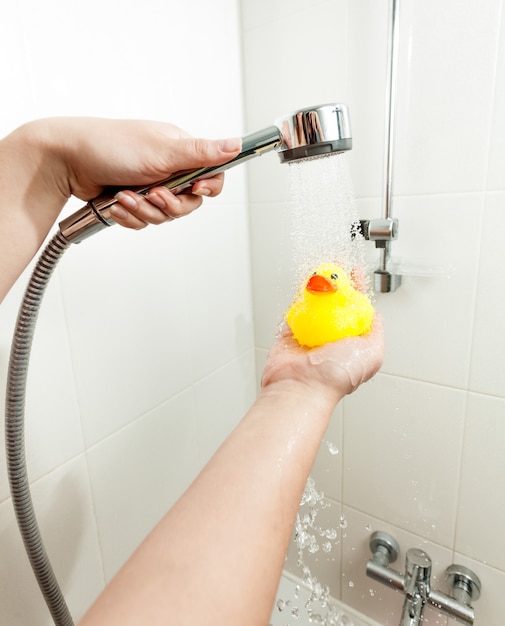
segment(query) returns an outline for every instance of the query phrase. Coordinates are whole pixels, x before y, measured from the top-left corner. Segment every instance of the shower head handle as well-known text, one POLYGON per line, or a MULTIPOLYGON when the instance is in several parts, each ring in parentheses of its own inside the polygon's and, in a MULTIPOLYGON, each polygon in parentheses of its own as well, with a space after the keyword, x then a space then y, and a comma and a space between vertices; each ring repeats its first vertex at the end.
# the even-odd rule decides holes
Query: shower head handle
MULTIPOLYGON (((245 136, 242 140, 242 150, 237 156, 224 164, 177 173, 170 177, 147 186, 132 188, 137 194, 146 195, 153 187, 164 186, 175 194, 179 193, 199 180, 207 178, 274 149, 278 151, 281 162, 289 162, 295 160, 319 156, 351 149, 352 141, 348 110, 345 105, 332 103, 297 110, 277 120, 275 125, 245 136)), ((62 221, 59 225, 61 234, 69 242, 77 243, 106 227, 115 224, 109 208, 117 202, 115 196, 121 188, 108 188, 102 194, 62 221)))

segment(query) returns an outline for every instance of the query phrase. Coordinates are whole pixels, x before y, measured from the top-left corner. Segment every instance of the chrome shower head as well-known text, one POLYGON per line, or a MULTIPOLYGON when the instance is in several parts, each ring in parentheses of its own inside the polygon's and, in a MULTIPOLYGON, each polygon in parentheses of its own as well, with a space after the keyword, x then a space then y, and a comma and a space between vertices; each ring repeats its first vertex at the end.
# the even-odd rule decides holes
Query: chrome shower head
MULTIPOLYGON (((234 158, 224 164, 176 174, 169 178, 135 190, 137 194, 146 195, 153 187, 164 186, 174 193, 179 193, 201 179, 207 178, 264 153, 276 149, 282 162, 287 162, 341 152, 351 149, 352 141, 348 108, 343 104, 331 103, 297 110, 277 120, 275 125, 243 137, 242 142, 242 151, 234 158)), ((108 226, 115 224, 110 212, 110 207, 117 202, 115 195, 120 189, 114 188, 106 191, 60 223, 60 232, 67 241, 77 243, 108 226)))
POLYGON ((276 125, 281 132, 282 142, 277 149, 281 162, 290 162, 294 160, 309 158, 326 154, 345 151, 352 149, 352 139, 349 115, 347 107, 342 104, 326 104, 314 107, 310 107, 296 111, 277 120, 276 125))

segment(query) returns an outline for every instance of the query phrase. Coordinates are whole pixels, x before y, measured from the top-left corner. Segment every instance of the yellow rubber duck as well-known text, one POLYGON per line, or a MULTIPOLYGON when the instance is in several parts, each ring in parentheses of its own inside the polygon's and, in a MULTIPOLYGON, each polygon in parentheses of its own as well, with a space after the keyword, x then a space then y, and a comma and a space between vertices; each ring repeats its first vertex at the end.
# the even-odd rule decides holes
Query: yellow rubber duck
POLYGON ((307 279, 286 314, 286 320, 299 344, 303 346, 314 347, 346 337, 355 336, 365 334, 370 330, 374 314, 374 309, 368 297, 354 287, 351 278, 342 268, 333 263, 324 263, 307 279))

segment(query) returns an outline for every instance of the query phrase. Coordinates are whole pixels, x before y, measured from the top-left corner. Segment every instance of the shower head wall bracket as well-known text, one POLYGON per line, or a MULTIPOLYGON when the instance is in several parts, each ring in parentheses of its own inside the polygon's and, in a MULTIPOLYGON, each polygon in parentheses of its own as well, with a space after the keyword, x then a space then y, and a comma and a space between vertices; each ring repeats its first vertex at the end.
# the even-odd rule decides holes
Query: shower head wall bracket
POLYGON ((360 229, 365 239, 376 242, 375 243, 376 248, 386 248, 386 242, 398 239, 398 219, 394 218, 377 218, 370 220, 360 220, 360 229))
POLYGON ((358 229, 366 240, 374 241, 376 248, 381 250, 383 261, 378 269, 374 270, 374 291, 378 293, 385 293, 394 292, 401 285, 401 275, 393 273, 388 270, 387 263, 389 256, 389 250, 390 242, 397 239, 398 235, 398 218, 384 217, 367 220, 360 220, 358 229))
POLYGON ((373 279, 374 291, 377 293, 388 293, 396 291, 401 284, 402 278, 400 274, 396 274, 392 273, 388 270, 375 269, 373 279))

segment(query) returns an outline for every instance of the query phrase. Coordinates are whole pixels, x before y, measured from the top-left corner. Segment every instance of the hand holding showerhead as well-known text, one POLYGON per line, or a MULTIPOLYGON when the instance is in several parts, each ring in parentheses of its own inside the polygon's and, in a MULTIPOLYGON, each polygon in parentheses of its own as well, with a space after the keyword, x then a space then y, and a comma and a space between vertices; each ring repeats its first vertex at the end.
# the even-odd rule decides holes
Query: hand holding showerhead
MULTIPOLYGON (((224 163, 181 172, 149 185, 138 187, 132 191, 141 196, 146 196, 156 187, 164 187, 177 195, 190 187, 199 181, 207 179, 236 165, 276 148, 282 163, 295 160, 320 156, 351 149, 352 143, 349 115, 346 105, 332 103, 298 110, 277 120, 275 125, 246 136, 242 139, 242 148, 240 152, 224 163)), ((67 241, 78 243, 89 236, 115 223, 111 209, 118 201, 116 195, 120 189, 113 188, 87 203, 88 204, 60 223, 60 232, 67 241)))
MULTIPOLYGON (((151 121, 118 119, 64 117, 35 120, 24 124, 0 140, 0 189, 2 200, 0 215, 0 248, 5 259, 0 272, 0 302, 43 243, 71 196, 87 201, 97 196, 110 184, 120 189, 134 185, 148 185, 182 170, 226 163, 240 152, 241 142, 239 138, 226 141, 195 139, 171 124, 151 121)), ((175 209, 175 215, 186 214, 201 204, 201 196, 196 195, 204 185, 213 196, 219 194, 223 183, 222 176, 217 175, 194 185, 193 193, 179 196, 180 203, 175 209)), ((163 219, 163 213, 153 204, 142 199, 140 217, 147 205, 163 219)), ((117 219, 122 225, 139 228, 147 222, 133 222, 130 216, 128 223, 117 219)))
MULTIPOLYGON (((196 181, 194 185, 177 193, 172 193, 167 187, 154 183, 150 185, 147 192, 141 193, 132 189, 124 189, 120 187, 110 188, 101 196, 102 201, 111 198, 110 210, 112 219, 121 226, 133 229, 141 229, 150 224, 158 225, 168 221, 188 215, 201 205, 203 197, 214 197, 220 194, 223 188, 224 176, 221 172, 196 181)), ((193 165, 198 158, 207 163, 209 158, 222 161, 231 159, 241 148, 241 139, 237 138, 218 141, 188 138, 183 141, 174 156, 174 160, 183 165, 184 154, 190 159, 188 163, 193 165)), ((169 151, 175 152, 172 146, 169 151)))

